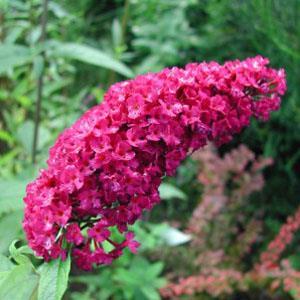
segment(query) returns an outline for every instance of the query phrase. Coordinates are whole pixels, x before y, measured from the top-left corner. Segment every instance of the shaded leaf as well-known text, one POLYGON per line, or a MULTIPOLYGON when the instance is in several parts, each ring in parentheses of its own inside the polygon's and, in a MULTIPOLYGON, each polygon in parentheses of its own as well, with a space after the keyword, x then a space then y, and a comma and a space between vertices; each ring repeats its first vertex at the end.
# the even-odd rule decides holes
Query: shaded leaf
POLYGON ((123 290, 128 299, 142 299, 157 300, 159 295, 156 291, 166 283, 164 279, 159 277, 161 270, 162 272, 163 265, 161 262, 150 264, 146 259, 136 256, 132 261, 129 268, 125 269, 118 269, 113 277, 113 279, 121 285, 127 288, 123 290), (132 296, 135 295, 135 297, 132 296))
POLYGON ((31 52, 29 48, 24 46, 13 44, 0 44, 0 73, 6 72, 7 71, 16 66, 22 65, 29 62, 32 58, 33 57, 31 52))
POLYGON ((27 180, 15 180, 17 179, 12 180, 0 181, 0 216, 6 213, 23 209, 23 202, 22 198, 24 197, 26 184, 27 184, 27 180))
POLYGON ((22 144, 27 153, 29 153, 30 154, 32 150, 33 137, 34 131, 34 124, 33 122, 28 120, 21 124, 17 131, 17 137, 18 139, 22 144))
MULTIPOLYGON (((20 231, 21 229, 21 223, 23 214, 22 210, 19 210, 12 213, 10 213, 1 217, 0 222, 0 253, 4 253, 8 251, 9 246, 11 243, 16 237, 20 231)), ((1 205, 0 206, 2 209, 1 205)))
MULTIPOLYGON (((18 128, 17 133, 17 137, 18 139, 22 144, 27 153, 30 154, 32 151, 32 147, 34 135, 34 125, 33 121, 29 120, 25 122, 18 128)), ((50 131, 45 127, 41 125, 39 126, 38 137, 38 150, 41 150, 47 143, 50 140, 51 136, 50 131)))
POLYGON ((37 79, 40 77, 43 71, 44 67, 44 59, 42 55, 38 55, 34 58, 33 63, 33 68, 32 73, 34 78, 37 79))

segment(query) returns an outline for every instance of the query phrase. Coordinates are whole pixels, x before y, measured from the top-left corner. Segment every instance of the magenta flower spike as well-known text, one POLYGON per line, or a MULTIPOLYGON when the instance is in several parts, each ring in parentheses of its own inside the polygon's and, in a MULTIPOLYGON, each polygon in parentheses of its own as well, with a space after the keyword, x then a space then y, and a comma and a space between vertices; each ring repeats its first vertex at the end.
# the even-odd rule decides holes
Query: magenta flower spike
POLYGON ((23 225, 30 246, 38 256, 42 256, 46 260, 66 257, 66 248, 72 248, 72 257, 80 269, 91 270, 94 265, 108 264, 121 255, 126 247, 135 253, 139 244, 134 239, 134 234, 128 231, 128 225, 133 224, 141 215, 144 210, 149 210, 160 201, 158 190, 162 177, 166 175, 173 175, 181 161, 190 153, 204 146, 209 140, 219 145, 230 141, 233 135, 249 125, 251 116, 267 121, 271 111, 277 110, 280 105, 280 98, 286 90, 285 73, 283 69, 277 70, 268 67, 269 60, 259 56, 242 61, 236 60, 220 65, 215 62, 192 63, 183 68, 173 67, 160 72, 141 75, 134 79, 114 84, 105 95, 103 103, 90 109, 76 122, 62 133, 50 151, 47 169, 41 171, 37 179, 28 185, 25 198, 25 214, 23 225), (123 236, 123 241, 112 239, 111 228, 116 228, 123 236), (111 246, 109 252, 103 244, 108 242, 111 246))

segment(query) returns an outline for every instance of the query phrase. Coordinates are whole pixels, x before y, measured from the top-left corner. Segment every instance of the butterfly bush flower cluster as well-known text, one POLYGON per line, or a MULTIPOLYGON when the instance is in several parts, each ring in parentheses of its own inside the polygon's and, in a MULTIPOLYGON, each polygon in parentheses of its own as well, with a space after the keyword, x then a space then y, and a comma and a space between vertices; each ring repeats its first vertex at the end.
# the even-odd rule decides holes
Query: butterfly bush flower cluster
POLYGON ((50 152, 47 169, 41 171, 37 179, 28 185, 25 198, 25 214, 23 225, 30 247, 46 260, 65 257, 67 249, 71 247, 73 258, 80 269, 89 270, 95 265, 108 264, 121 255, 125 247, 135 252, 138 245, 128 227, 139 218, 144 210, 149 210, 160 200, 158 188, 164 175, 173 175, 181 161, 190 153, 202 147, 210 140, 219 145, 231 140, 233 135, 249 124, 251 115, 266 121, 271 111, 278 109, 280 105, 280 96, 284 94, 286 88, 284 71, 269 68, 267 59, 259 56, 241 61, 230 61, 221 66, 217 62, 188 64, 185 68, 173 67, 154 74, 140 75, 134 79, 114 84, 105 95, 103 103, 90 109, 75 123, 61 134, 50 152), (115 232, 120 232, 117 238, 115 232))

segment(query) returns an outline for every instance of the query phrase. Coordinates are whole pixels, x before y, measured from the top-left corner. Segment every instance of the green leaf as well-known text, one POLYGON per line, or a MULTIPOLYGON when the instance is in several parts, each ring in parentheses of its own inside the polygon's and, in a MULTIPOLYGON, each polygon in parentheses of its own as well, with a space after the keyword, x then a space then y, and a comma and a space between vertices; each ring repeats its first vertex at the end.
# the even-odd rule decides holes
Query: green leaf
POLYGON ((163 199, 168 200, 176 198, 183 200, 187 200, 187 198, 186 194, 176 187, 170 184, 166 183, 162 183, 159 188, 160 197, 163 199))
POLYGON ((49 82, 44 86, 43 93, 43 97, 49 97, 53 94, 58 92, 58 91, 62 89, 72 82, 73 81, 69 79, 65 79, 61 78, 61 79, 57 81, 49 82))
POLYGON ((27 181, 19 180, 13 179, 15 180, 11 180, 1 181, 0 184, 0 218, 3 214, 23 209, 23 202, 22 198, 24 197, 26 184, 27 184, 27 181))
POLYGON ((0 140, 2 140, 6 142, 11 146, 13 144, 14 140, 11 134, 8 132, 4 130, 0 129, 0 140))
POLYGON ((118 268, 112 279, 117 282, 118 286, 122 286, 122 291, 125 295, 125 299, 143 299, 156 300, 161 298, 157 298, 158 294, 156 290, 161 287, 165 284, 165 280, 159 276, 160 271, 161 272, 163 267, 162 263, 158 263, 150 264, 146 259, 136 256, 131 262, 129 268, 118 268), (135 297, 132 296, 135 295, 135 297))
POLYGON ((147 276, 150 278, 156 279, 154 278, 159 277, 163 270, 163 263, 161 262, 157 262, 150 265, 152 266, 148 269, 147 273, 148 272, 147 276))
MULTIPOLYGON (((6 273, 0 285, 0 300, 32 300, 37 298, 33 298, 37 288, 39 278, 32 268, 28 263, 23 265, 15 266, 12 270, 6 273)), ((1 272, 0 277, 1 279, 1 272)))
POLYGON ((0 273, 9 271, 13 268, 14 264, 9 260, 9 258, 1 254, 0 255, 0 273))
POLYGON ((291 264, 291 266, 297 270, 300 270, 300 254, 298 253, 293 255, 292 255, 288 257, 289 260, 291 264))
POLYGON ((32 72, 34 79, 38 79, 41 75, 44 69, 44 63, 45 65, 44 59, 42 55, 38 55, 34 58, 33 63, 33 68, 32 72))
POLYGON ((33 137, 34 129, 34 123, 30 120, 28 120, 21 124, 17 131, 17 137, 18 139, 22 144, 27 153, 29 153, 30 154, 32 150, 33 137))
POLYGON ((15 244, 19 241, 18 240, 14 240, 11 244, 9 248, 9 251, 11 256, 17 264, 21 265, 26 264, 32 265, 31 264, 31 262, 29 258, 25 255, 24 255, 26 252, 24 254, 23 250, 26 249, 27 251, 27 248, 19 247, 21 248, 16 248, 15 244))
POLYGON ((134 75, 132 71, 123 63, 113 58, 104 52, 98 49, 85 45, 74 43, 54 43, 53 54, 56 56, 64 57, 81 61, 86 63, 105 68, 115 71, 127 77, 133 77, 134 75))
POLYGON ((114 19, 113 21, 112 28, 112 38, 113 44, 115 48, 119 47, 122 43, 122 30, 121 25, 118 19, 114 19))
POLYGON ((172 227, 168 227, 165 229, 160 233, 161 237, 166 244, 170 246, 177 246, 188 242, 192 239, 191 235, 184 233, 177 229, 172 227))
POLYGON ((158 292, 152 287, 147 286, 143 286, 142 288, 141 286, 141 291, 145 297, 146 299, 151 300, 160 300, 161 298, 158 292))
POLYGON ((34 253, 32 249, 27 245, 23 245, 25 246, 20 246, 22 247, 18 248, 19 253, 26 254, 34 255, 34 253))
POLYGON ((55 16, 59 18, 62 18, 70 16, 70 14, 59 4, 53 1, 50 1, 49 4, 49 10, 52 11, 55 16))
POLYGON ((2 283, 10 273, 10 271, 0 271, 0 287, 2 283))
POLYGON ((299 293, 296 291, 298 290, 292 289, 287 292, 292 296, 294 300, 300 300, 299 296, 298 298, 299 293))
MULTIPOLYGON (((17 133, 17 137, 18 139, 21 143, 28 154, 32 153, 32 147, 34 135, 34 125, 33 121, 29 120, 27 121, 26 121, 18 128, 17 133)), ((51 136, 50 131, 45 127, 41 125, 39 126, 38 137, 38 150, 41 150, 47 143, 50 140, 51 136)))
POLYGON ((18 211, 11 213, 1 217, 0 222, 0 253, 6 253, 10 244, 16 237, 20 231, 21 230, 21 226, 22 214, 23 216, 22 210, 18 210, 18 211))
POLYGON ((69 254, 65 261, 61 261, 60 259, 54 260, 48 263, 44 263, 40 268, 39 273, 41 277, 38 292, 38 300, 60 300, 67 288, 70 269, 71 263, 70 256, 69 254))
POLYGON ((32 53, 29 48, 24 46, 13 44, 0 44, 0 74, 7 71, 16 66, 22 65, 29 62, 32 58, 32 53))

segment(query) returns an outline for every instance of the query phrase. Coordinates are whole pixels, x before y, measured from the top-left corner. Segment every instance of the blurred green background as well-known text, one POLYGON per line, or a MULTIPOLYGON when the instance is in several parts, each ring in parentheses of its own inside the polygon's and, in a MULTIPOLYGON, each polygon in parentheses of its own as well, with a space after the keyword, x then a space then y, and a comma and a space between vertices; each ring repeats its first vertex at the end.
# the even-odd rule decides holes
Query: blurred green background
MULTIPOLYGON (((115 82, 129 78, 141 73, 156 71, 169 66, 183 66, 191 61, 215 60, 221 63, 234 58, 242 59, 259 54, 269 58, 273 67, 284 67, 287 73, 288 91, 283 100, 281 110, 272 114, 271 121, 264 123, 255 121, 228 145, 221 147, 218 154, 220 158, 243 143, 258 156, 273 158, 273 165, 264 169, 265 186, 259 191, 242 197, 245 214, 242 220, 259 220, 262 224, 259 235, 252 244, 246 259, 242 259, 238 268, 247 271, 274 237, 289 215, 293 215, 299 205, 300 177, 300 0, 290 0, 104 0, 48 1, 45 35, 42 34, 43 0, 0 0, 0 253, 6 253, 9 245, 15 238, 24 239, 21 228, 22 212, 22 199, 26 185, 45 164, 49 148, 63 129, 69 126, 88 108, 101 102, 106 89, 115 82)), ((199 251, 199 246, 193 246, 186 229, 195 208, 201 203, 205 189, 202 182, 197 178, 202 168, 192 159, 188 159, 180 168, 175 178, 167 178, 161 189, 162 203, 134 227, 142 246, 137 257, 128 253, 112 265, 88 274, 73 270, 66 298, 74 300, 111 299, 161 299, 159 290, 169 282, 178 282, 179 277, 187 277, 197 273, 202 268, 194 266, 194 259, 199 251)), ((232 287, 231 291, 215 295, 208 291, 178 295, 178 299, 299 299, 295 291, 281 286, 272 289, 265 283, 253 283, 246 288, 232 287)), ((299 239, 297 235, 284 253, 296 271, 300 265, 299 239)), ((239 222, 239 231, 245 232, 245 221, 238 221, 240 207, 229 212, 223 210, 219 212, 230 223, 239 222)), ((226 191, 236 189, 226 182, 226 191)), ((228 238, 237 233, 229 231, 224 236, 228 238)), ((207 226, 216 227, 214 221, 210 220, 207 226)), ((229 251, 224 245, 224 249, 232 256, 238 255, 229 251)))

